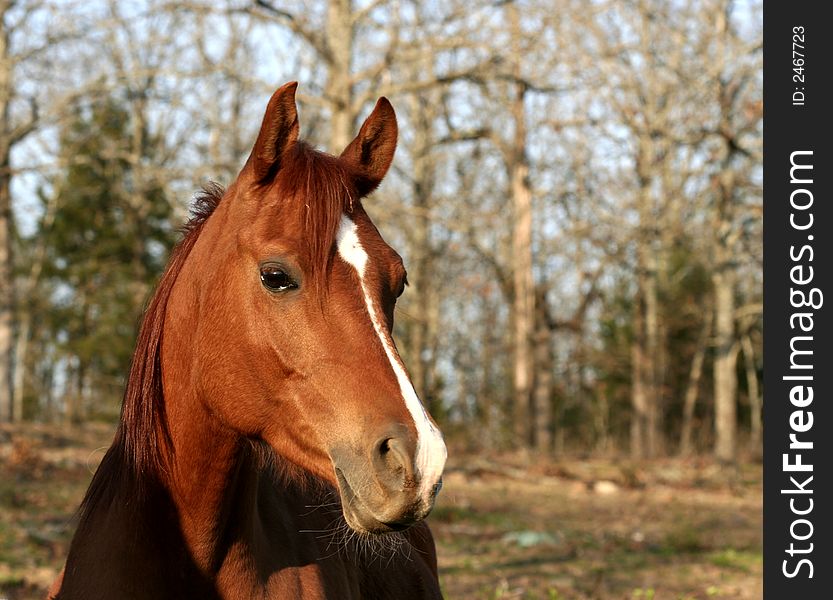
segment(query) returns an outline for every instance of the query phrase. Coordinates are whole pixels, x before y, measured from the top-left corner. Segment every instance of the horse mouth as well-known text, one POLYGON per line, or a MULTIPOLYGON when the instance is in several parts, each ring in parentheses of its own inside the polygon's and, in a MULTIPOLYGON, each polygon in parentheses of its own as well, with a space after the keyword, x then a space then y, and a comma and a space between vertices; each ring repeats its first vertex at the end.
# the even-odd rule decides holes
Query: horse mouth
POLYGON ((419 520, 408 518, 404 520, 386 521, 379 519, 367 505, 349 482, 343 471, 335 466, 335 471, 341 498, 343 515, 349 527, 359 533, 378 535, 403 531, 407 529, 419 520))

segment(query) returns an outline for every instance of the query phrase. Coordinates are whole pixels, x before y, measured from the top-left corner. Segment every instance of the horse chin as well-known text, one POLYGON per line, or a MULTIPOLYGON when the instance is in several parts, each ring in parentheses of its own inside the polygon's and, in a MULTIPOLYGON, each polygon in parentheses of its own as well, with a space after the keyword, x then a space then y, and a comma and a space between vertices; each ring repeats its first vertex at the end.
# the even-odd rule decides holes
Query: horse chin
POLYGON ((350 484, 342 471, 336 467, 336 473, 339 493, 341 498, 343 515, 348 526, 353 530, 361 534, 382 535, 403 531, 409 528, 413 523, 404 524, 396 523, 385 523, 374 516, 372 512, 361 499, 350 484))

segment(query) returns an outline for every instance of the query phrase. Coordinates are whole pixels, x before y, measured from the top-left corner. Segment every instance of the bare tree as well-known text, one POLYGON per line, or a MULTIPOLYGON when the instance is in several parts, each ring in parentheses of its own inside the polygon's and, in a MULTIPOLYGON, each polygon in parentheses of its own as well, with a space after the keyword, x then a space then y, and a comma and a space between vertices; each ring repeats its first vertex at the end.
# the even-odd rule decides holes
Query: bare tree
POLYGON ((697 340, 695 352, 691 362, 684 398, 683 415, 680 438, 679 451, 681 455, 686 456, 692 453, 693 449, 692 433, 693 435, 695 410, 700 388, 704 364, 712 333, 713 319, 713 311, 707 308, 707 315, 697 340))
POLYGON ((12 204, 11 186, 15 171, 12 160, 14 150, 46 123, 54 122, 76 91, 64 92, 53 97, 30 85, 33 80, 21 81, 26 77, 38 72, 37 63, 54 66, 54 54, 64 41, 80 37, 82 14, 78 14, 78 22, 72 23, 63 18, 62 10, 74 11, 79 7, 72 3, 59 7, 46 0, 19 2, 15 0, 2 0, 0 4, 0 422, 22 418, 20 403, 13 403, 13 380, 16 292, 15 288, 13 242, 16 233, 12 204), (49 106, 44 105, 44 97, 49 98, 49 106))
POLYGON ((737 397, 736 361, 740 344, 736 324, 736 295, 739 270, 737 260, 745 230, 745 213, 754 209, 744 197, 749 186, 743 181, 750 176, 750 159, 756 149, 747 147, 761 124, 760 98, 753 91, 758 72, 760 55, 757 41, 747 42, 740 37, 732 20, 732 2, 721 0, 714 6, 713 78, 709 89, 717 109, 708 140, 714 150, 710 228, 713 233, 712 254, 712 281, 714 290, 715 334, 714 394, 715 402, 715 455, 719 460, 730 463, 736 461, 737 397), (746 64, 730 65, 730 57, 739 52, 751 58, 746 64))
POLYGON ((14 333, 13 317, 15 296, 12 273, 13 267, 12 242, 13 234, 13 216, 11 210, 11 165, 10 156, 12 146, 19 141, 21 136, 15 133, 16 128, 11 122, 10 106, 14 87, 9 25, 7 24, 8 14, 13 5, 12 1, 5 1, 0 6, 0 77, 0 421, 9 421, 12 417, 12 353, 14 333))
MULTIPOLYGON (((257 103, 279 80, 303 79, 301 102, 314 140, 340 152, 375 95, 390 95, 402 124, 396 165, 378 201, 366 203, 392 242, 405 253, 411 286, 397 310, 397 336, 421 398, 459 425, 483 424, 474 442, 547 450, 572 444, 604 450, 629 441, 634 456, 659 456, 667 438, 679 436, 682 449, 693 449, 700 415, 716 407, 716 435, 730 448, 738 391, 735 369, 742 348, 752 437, 760 436, 759 317, 744 308, 758 304, 759 260, 753 255, 760 231, 749 224, 758 214, 760 149, 756 33, 739 31, 726 1, 674 7, 657 0, 592 5, 575 1, 513 3, 451 1, 437 5, 395 1, 321 0, 304 6, 279 0, 129 4, 100 0, 82 5, 97 21, 87 32, 94 43, 52 55, 78 65, 63 87, 117 97, 129 113, 130 132, 109 150, 131 166, 131 178, 123 183, 128 220, 145 221, 149 189, 165 188, 181 222, 192 189, 208 178, 229 178, 243 161, 257 103), (686 288, 690 271, 704 271, 696 291, 686 288), (713 386, 701 383, 713 371, 713 386)), ((20 145, 8 132, 27 134, 27 122, 54 125, 69 93, 42 104, 27 101, 30 56, 14 37, 28 6, 48 6, 42 3, 8 3, 4 13, 11 78, 11 96, 0 132, 0 148, 24 148, 55 156, 39 124, 20 145)), ((19 338, 10 324, 6 339, 17 348, 14 414, 20 413, 24 384, 50 386, 49 361, 58 360, 61 380, 90 396, 94 393, 59 347, 42 336, 26 306, 17 308, 19 338)), ((37 295, 37 236, 21 240, 19 294, 37 295)), ((135 285, 131 300, 139 304, 147 285, 135 285)), ((48 159, 34 169, 45 183, 48 159)), ((15 176, 8 151, 4 177, 15 176)), ((42 211, 54 192, 46 185, 42 211)), ((51 162, 52 175, 68 166, 51 162)))
POLYGON ((521 29, 519 11, 516 3, 509 3, 506 8, 509 23, 513 62, 512 70, 516 80, 511 87, 510 113, 514 132, 511 142, 504 147, 504 158, 508 169, 513 215, 512 242, 513 304, 512 308, 514 340, 513 368, 514 418, 516 436, 520 444, 534 445, 531 415, 533 364, 534 291, 532 267, 532 196, 529 179, 529 165, 527 153, 527 126, 525 100, 527 86, 520 75, 520 61, 524 51, 523 42, 524 34, 521 29))
POLYGON ((357 77, 353 70, 354 59, 357 51, 356 44, 357 29, 369 15, 375 3, 363 10, 354 10, 352 0, 327 0, 324 6, 325 16, 322 23, 311 22, 308 11, 287 8, 267 0, 254 0, 252 12, 270 19, 284 27, 300 38, 310 48, 314 51, 317 59, 324 67, 323 99, 328 112, 330 129, 328 139, 330 150, 340 153, 352 139, 354 125, 363 106, 356 93, 357 77))

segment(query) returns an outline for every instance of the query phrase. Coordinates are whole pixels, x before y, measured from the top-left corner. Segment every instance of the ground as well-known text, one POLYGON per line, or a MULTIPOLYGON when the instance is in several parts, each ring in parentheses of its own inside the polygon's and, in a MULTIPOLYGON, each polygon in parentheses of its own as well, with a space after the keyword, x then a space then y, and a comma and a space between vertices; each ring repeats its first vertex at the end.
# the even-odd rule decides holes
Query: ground
MULTIPOLYGON (((570 460, 530 465, 519 457, 471 455, 453 449, 437 505, 429 520, 437 540, 442 586, 447 599, 627 599, 686 600, 720 598, 753 599, 762 598, 762 475, 760 465, 744 465, 732 473, 705 459, 635 463, 610 459, 570 460)), ((20 428, 0 428, 0 600, 42 598, 63 563, 73 528, 73 515, 95 468, 112 436, 112 426, 90 425, 72 430, 31 425, 20 428)))

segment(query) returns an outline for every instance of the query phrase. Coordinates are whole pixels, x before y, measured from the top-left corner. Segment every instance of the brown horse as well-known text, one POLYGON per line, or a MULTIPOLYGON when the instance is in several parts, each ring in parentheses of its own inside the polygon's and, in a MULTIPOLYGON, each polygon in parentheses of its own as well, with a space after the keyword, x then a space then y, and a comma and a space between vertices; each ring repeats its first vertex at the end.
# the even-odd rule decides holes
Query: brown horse
POLYGON ((363 208, 360 199, 378 186, 392 162, 397 136, 396 117, 387 99, 380 99, 358 134, 339 157, 324 154, 299 141, 294 82, 273 94, 251 155, 234 183, 224 193, 216 187, 203 194, 145 314, 127 384, 119 427, 82 503, 78 525, 61 579, 53 586, 52 596, 62 599, 305 598, 440 598, 434 544, 424 518, 430 512, 440 485, 447 452, 442 436, 417 397, 391 337, 395 301, 407 284, 402 259, 386 244, 363 208))

